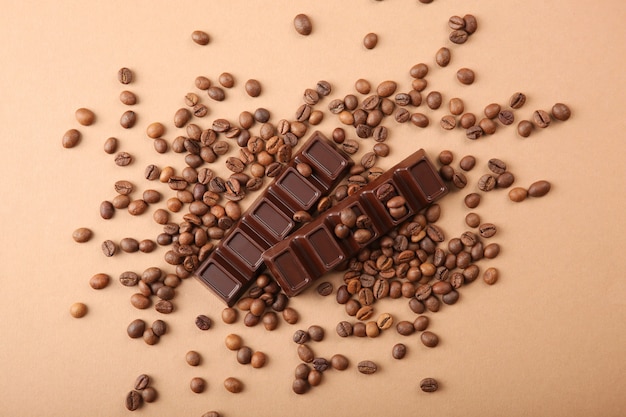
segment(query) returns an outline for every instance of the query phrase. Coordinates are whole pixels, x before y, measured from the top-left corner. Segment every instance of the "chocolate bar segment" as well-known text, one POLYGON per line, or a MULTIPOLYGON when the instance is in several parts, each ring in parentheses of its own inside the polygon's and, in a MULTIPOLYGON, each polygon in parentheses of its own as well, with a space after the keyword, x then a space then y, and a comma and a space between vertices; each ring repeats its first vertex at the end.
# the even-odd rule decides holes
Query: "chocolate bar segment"
MULTIPOLYGON (((347 172, 352 164, 352 160, 319 132, 315 132, 285 168, 247 210, 195 272, 196 277, 228 305, 232 306, 241 297, 264 267, 262 255, 264 251, 283 240, 300 226, 293 220, 293 215, 296 211, 303 210, 313 213, 320 198, 333 189, 347 172), (311 168, 311 175, 305 178, 295 167, 299 163, 307 163, 311 168)), ((278 260, 277 264, 288 274, 293 275, 300 272, 285 257, 278 260)), ((323 253, 324 259, 318 262, 325 268, 332 264, 329 253, 323 253)), ((303 274, 300 282, 294 282, 294 291, 299 291, 300 287, 307 285, 306 278, 303 274)), ((321 234, 314 234, 313 239, 320 244, 323 238, 321 234)))
POLYGON ((285 239, 275 244, 263 253, 263 261, 288 297, 297 295, 313 284, 315 280, 354 256, 362 249, 449 192, 443 181, 423 150, 419 150, 402 161, 373 181, 285 239), (351 209, 356 216, 366 220, 358 227, 365 228, 367 232, 356 239, 354 229, 345 237, 339 238, 334 232, 336 225, 341 223, 340 216, 344 209, 351 209))

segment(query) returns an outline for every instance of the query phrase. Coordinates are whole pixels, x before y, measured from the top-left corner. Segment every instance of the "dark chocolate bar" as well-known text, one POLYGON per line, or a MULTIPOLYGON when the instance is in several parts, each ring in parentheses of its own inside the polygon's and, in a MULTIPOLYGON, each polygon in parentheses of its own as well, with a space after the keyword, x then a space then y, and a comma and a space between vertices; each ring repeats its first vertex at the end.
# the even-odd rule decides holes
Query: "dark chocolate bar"
POLYGON ((283 240, 299 226, 293 219, 293 213, 303 210, 313 214, 321 197, 328 194, 346 174, 352 164, 352 160, 319 132, 315 132, 278 176, 244 213, 239 221, 235 224, 210 255, 194 272, 197 278, 230 306, 234 304, 248 288, 264 268, 262 256, 263 252, 283 240), (307 163, 311 168, 312 172, 310 176, 305 177, 295 168, 298 163, 307 163))
POLYGON ((423 150, 419 150, 384 173, 379 177, 285 239, 277 243, 263 253, 263 261, 288 297, 296 295, 312 285, 315 280, 353 257, 362 249, 449 192, 443 181, 423 150), (345 238, 338 238, 335 233, 335 227, 341 222, 340 213, 347 208, 351 209, 357 217, 363 215, 368 219, 366 239, 356 239, 352 232, 345 238), (394 196, 399 203, 399 207, 391 209, 387 204, 394 196))

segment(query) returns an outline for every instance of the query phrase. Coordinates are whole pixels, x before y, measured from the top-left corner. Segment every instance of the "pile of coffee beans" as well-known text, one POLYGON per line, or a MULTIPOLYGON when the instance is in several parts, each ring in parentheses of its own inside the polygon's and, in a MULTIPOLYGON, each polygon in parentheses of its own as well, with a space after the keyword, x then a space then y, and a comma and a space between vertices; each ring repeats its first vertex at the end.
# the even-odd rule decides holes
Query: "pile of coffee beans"
POLYGON ((145 374, 141 374, 136 379, 133 389, 127 393, 125 404, 128 411, 134 411, 140 408, 145 403, 151 403, 157 400, 158 394, 156 390, 151 384, 151 379, 149 375, 145 374))
MULTIPOLYGON (((100 248, 107 258, 120 253, 152 253, 158 246, 167 247, 163 258, 170 268, 148 267, 143 272, 125 271, 118 276, 120 284, 131 289, 130 304, 141 311, 150 307, 163 316, 177 311, 173 301, 179 288, 242 216, 242 203, 250 193, 261 189, 289 163, 300 140, 330 112, 340 122, 330 136, 348 155, 363 154, 350 171, 349 177, 319 202, 314 213, 296 212, 292 219, 304 224, 379 177, 384 172, 377 164, 391 152, 387 141, 394 128, 386 122, 390 115, 394 123, 409 123, 420 129, 428 128, 433 112, 447 105, 448 113, 441 118, 438 126, 447 131, 461 130, 465 138, 473 141, 513 124, 526 101, 526 94, 516 91, 505 106, 493 101, 482 108, 482 115, 467 110, 462 97, 447 98, 440 90, 428 90, 428 75, 433 69, 448 67, 456 46, 466 43, 478 26, 475 15, 449 17, 449 43, 437 49, 434 58, 436 68, 420 62, 409 68, 410 90, 398 91, 399 82, 389 79, 374 85, 362 77, 353 84, 355 92, 334 99, 330 82, 323 80, 305 90, 293 115, 274 122, 269 109, 242 110, 236 121, 218 117, 207 123, 211 103, 223 101, 236 91, 237 82, 230 72, 221 72, 214 82, 203 74, 194 79, 196 90, 185 93, 171 120, 177 136, 166 140, 169 124, 154 120, 144 131, 158 154, 173 152, 182 156, 180 166, 146 165, 143 178, 136 182, 127 179, 115 180, 110 198, 99 203, 99 216, 108 221, 123 211, 134 217, 150 212, 158 230, 153 238, 141 239, 130 236, 116 241, 104 238, 100 248), (166 183, 168 196, 149 186, 140 190, 139 181, 166 183), (224 165, 215 170, 209 165, 218 163, 224 165)), ((376 338, 384 331, 394 331, 406 338, 418 333, 421 344, 428 349, 439 345, 439 336, 430 329, 429 315, 458 302, 462 288, 480 277, 488 286, 497 283, 500 273, 496 267, 480 265, 496 258, 502 249, 494 240, 500 226, 484 220, 473 210, 464 217, 468 230, 451 238, 438 223, 443 208, 437 203, 419 213, 409 215, 405 200, 391 184, 384 184, 374 191, 399 226, 384 236, 375 236, 371 220, 355 206, 343 209, 333 232, 340 238, 352 237, 362 248, 354 259, 347 261, 342 283, 337 287, 330 281, 321 282, 315 289, 320 296, 334 296, 348 317, 340 319, 334 328, 338 336, 376 338), (413 315, 397 318, 388 312, 374 312, 378 299, 399 300, 407 304, 413 315)), ((242 322, 245 328, 262 324, 267 331, 276 330, 281 320, 291 326, 300 322, 300 315, 270 275, 263 273, 236 306, 222 309, 221 320, 230 326, 242 322)), ((324 341, 324 327, 313 325, 293 333, 298 360, 292 385, 293 392, 300 395, 321 384, 325 372, 332 368, 341 371, 349 367, 350 359, 339 353, 329 359, 315 355, 310 343, 324 341)), ((517 179, 500 158, 491 158, 476 182, 476 188, 465 195, 464 202, 469 211, 477 208, 485 196, 511 187, 517 179)), ((454 191, 467 188, 477 161, 473 155, 464 155, 457 164, 453 151, 443 150, 437 157, 440 175, 454 191)), ((568 120, 572 113, 566 104, 556 102, 549 112, 539 109, 517 123, 517 136, 527 139, 535 129, 568 120)), ((242 337, 233 332, 224 339, 226 348, 236 353, 237 363, 263 369, 267 361, 266 354, 244 345, 242 337)), ((127 325, 128 336, 154 346, 167 331, 167 324, 159 318, 150 325, 138 318, 127 325)), ((157 398, 147 375, 141 375, 126 398, 126 408, 133 410, 157 398)), ((549 181, 539 180, 526 187, 512 187, 507 196, 514 202, 545 195, 552 189, 549 181)), ((136 160, 130 153, 119 149, 123 143, 113 136, 104 141, 103 150, 119 168, 131 165, 136 160)), ((116 75, 123 88, 118 98, 126 108, 137 104, 137 95, 125 87, 134 81, 133 71, 123 66, 116 75)), ((292 22, 296 32, 304 37, 314 33, 310 17, 299 13, 292 22)), ((69 149, 79 146, 83 133, 74 127, 62 135, 61 146, 69 149)), ((92 110, 82 107, 75 111, 76 122, 86 127, 98 121, 92 110)), ((254 99, 262 94, 261 82, 251 77, 242 85, 242 92, 254 99)), ((93 289, 100 290, 111 284, 111 275, 99 271, 88 282, 93 289)), ((473 84, 476 74, 472 69, 463 67, 456 70, 456 80, 463 85, 473 84)), ((355 369, 365 376, 375 374, 380 367, 372 360, 360 360, 355 369)), ((239 378, 225 377, 223 387, 231 393, 243 392, 245 384, 239 378)), ((80 227, 71 234, 77 243, 89 242, 95 235, 90 228, 80 227)), ((127 108, 118 121, 124 129, 133 129, 138 115, 127 108)), ((411 344, 398 342, 390 348, 393 359, 404 359, 411 344)), ((212 328, 213 319, 201 313, 195 317, 195 326, 203 332, 212 328)), ((196 29, 190 39, 200 47, 210 44, 210 34, 196 29)), ((193 393, 201 393, 207 388, 207 380, 196 376, 188 382, 193 393)), ((427 377, 418 384, 422 392, 436 392, 440 383, 427 377)), ((199 366, 203 358, 198 351, 188 351, 184 359, 189 366, 199 366)), ((362 40, 366 50, 378 46, 378 34, 369 32, 362 40)), ((87 306, 78 302, 69 310, 74 318, 86 315, 87 306)), ((311 167, 301 163, 296 168, 303 176, 311 176, 311 167)), ((209 411, 204 417, 219 417, 219 412, 209 411)))

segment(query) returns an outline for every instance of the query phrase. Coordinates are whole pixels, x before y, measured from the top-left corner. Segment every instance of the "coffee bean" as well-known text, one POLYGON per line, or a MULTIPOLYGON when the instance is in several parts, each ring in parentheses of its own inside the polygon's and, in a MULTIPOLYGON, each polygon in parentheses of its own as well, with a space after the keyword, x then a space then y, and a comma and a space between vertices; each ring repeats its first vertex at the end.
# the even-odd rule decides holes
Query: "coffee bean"
POLYGON ((551 187, 550 182, 544 180, 540 180, 535 182, 529 186, 528 191, 528 195, 532 197, 541 197, 545 195, 550 191, 551 187))
POLYGON ((436 91, 432 91, 427 95, 426 100, 427 106, 431 109, 435 110, 439 108, 441 106, 442 102, 442 96, 440 92, 436 91))
POLYGON ((140 408, 142 404, 143 400, 141 395, 138 391, 134 390, 132 390, 127 394, 125 402, 126 408, 130 411, 134 411, 140 408))
POLYGON ((212 325, 212 321, 208 316, 204 315, 198 315, 195 320, 195 323, 198 328, 199 329, 204 331, 210 329, 211 325, 212 325))
POLYGON ((141 374, 136 378, 135 382, 134 389, 140 391, 148 387, 150 383, 150 378, 149 376, 145 374, 141 374))
POLYGON ((312 30, 312 24, 310 19, 307 15, 303 14, 299 14, 295 16, 293 23, 296 32, 303 36, 307 36, 311 34, 312 30))
POLYGON ((117 251, 117 245, 111 240, 105 240, 101 245, 101 249, 103 253, 106 257, 110 257, 114 255, 117 251))
POLYGON ((79 227, 81 228, 77 228, 72 234, 72 237, 75 242, 80 243, 84 243, 90 240, 93 235, 93 233, 90 228, 83 227, 79 227))
POLYGON ((76 146, 79 142, 81 138, 81 133, 76 129, 71 129, 66 132, 65 133, 62 138, 62 146, 65 148, 72 148, 76 146))
POLYGON ((227 88, 231 88, 234 86, 235 82, 234 78, 232 74, 227 72, 224 72, 219 75, 218 80, 218 81, 223 87, 227 88))
POLYGON ((366 49, 374 49, 376 46, 378 42, 378 38, 377 34, 373 33, 369 33, 364 36, 363 40, 363 44, 366 49))
POLYGON ((484 174, 478 181, 478 188, 482 191, 486 191, 486 192, 490 191, 494 189, 496 184, 496 180, 494 176, 490 174, 484 174))
POLYGON ((551 122, 551 120, 550 116, 546 111, 542 110, 538 110, 533 113, 533 120, 535 124, 536 125, 541 128, 545 128, 549 126, 551 122))
POLYGON ((484 114, 486 118, 492 119, 498 116, 499 113, 501 109, 500 105, 496 103, 491 103, 484 108, 484 114))
POLYGON ((498 114, 498 120, 501 124, 505 125, 509 125, 513 124, 514 120, 514 113, 508 110, 501 110, 498 114))
POLYGON ((449 64, 451 57, 451 53, 449 49, 450 48, 442 47, 437 52, 435 58, 436 63, 441 67, 445 67, 449 64))
POLYGON ((247 94, 251 97, 258 97, 261 93, 262 90, 261 85, 259 81, 255 79, 250 79, 246 81, 245 86, 245 90, 247 94))
POLYGON ((317 287, 317 293, 322 296, 327 296, 333 293, 333 287, 332 283, 328 282, 321 282, 317 287))
POLYGON ((352 324, 346 321, 342 321, 337 324, 336 329, 337 334, 341 337, 347 337, 353 334, 353 328, 352 324))
POLYGON ((446 130, 451 130, 455 128, 456 126, 456 119, 451 115, 444 115, 440 121, 440 123, 441 127, 446 130))
POLYGON ((79 302, 75 303, 73 303, 70 307, 70 315, 75 318, 80 318, 84 317, 87 313, 87 308, 86 304, 79 302))
POLYGON ((439 342, 438 336, 435 334, 429 331, 425 331, 420 334, 420 339, 425 346, 431 348, 437 346, 439 342))
POLYGON ((146 324, 143 320, 139 319, 135 319, 128 325, 127 329, 127 333, 130 338, 138 338, 142 337, 144 332, 146 328, 146 324))
POLYGON ((170 301, 166 300, 159 300, 155 305, 155 310, 160 313, 163 314, 169 314, 173 312, 174 308, 174 306, 170 301))
POLYGON ((257 351, 252 354, 250 363, 253 368, 257 369, 262 367, 265 366, 267 359, 266 355, 263 352, 257 351))
POLYGON ((90 110, 86 108, 80 108, 75 111, 75 116, 79 124, 83 125, 84 126, 88 126, 94 123, 95 119, 95 114, 90 110))
POLYGON ((499 188, 507 188, 512 185, 515 179, 513 174, 507 171, 499 175, 496 180, 496 186, 499 188))
POLYGON ((488 168, 493 172, 497 174, 501 174, 506 171, 507 165, 506 167, 506 163, 497 158, 493 158, 488 161, 488 168))
POLYGON ((484 257, 488 259, 492 259, 498 256, 498 255, 500 251, 500 246, 496 243, 491 243, 484 247, 484 257))
POLYGON ((464 113, 461 117, 459 122, 460 126, 464 128, 464 129, 468 129, 473 126, 474 126, 476 122, 476 118, 474 114, 472 113, 464 113))
POLYGON ((376 91, 377 95, 384 98, 385 97, 389 97, 394 94, 397 88, 397 84, 395 81, 387 80, 382 82, 377 86, 378 87, 376 91))
POLYGON ((212 86, 207 89, 208 96, 212 99, 216 101, 223 101, 225 98, 225 94, 224 90, 220 87, 211 85, 212 86))
POLYGON ((483 136, 484 133, 482 128, 479 126, 470 126, 466 131, 466 137, 469 139, 474 140, 478 139, 483 136))
POLYGON ((474 71, 468 68, 462 68, 457 71, 457 77, 458 81, 462 83, 462 84, 469 85, 473 83, 475 79, 475 75, 474 71))
POLYGON ((437 391, 438 387, 438 383, 435 379, 431 378, 425 378, 420 381, 420 389, 424 392, 431 393, 437 391))
POLYGON ((516 187, 510 190, 508 195, 510 200, 514 202, 520 202, 524 200, 525 200, 528 195, 528 191, 524 188, 520 187, 516 187))
POLYGON ((523 93, 519 92, 517 92, 512 95, 509 100, 509 106, 514 109, 518 109, 522 107, 525 103, 526 99, 526 97, 523 93))
POLYGON ((495 225, 491 223, 484 223, 479 226, 479 232, 481 236, 485 238, 489 238, 495 235, 497 231, 497 229, 495 225))
POLYGON ((532 133, 533 125, 530 121, 524 120, 523 120, 518 123, 517 130, 518 134, 522 137, 528 137, 532 133))
POLYGON ((117 76, 118 77, 118 81, 123 84, 129 84, 132 82, 133 78, 133 74, 131 70, 128 68, 124 67, 120 69, 119 70, 117 76))
POLYGON ((452 181, 455 186, 460 189, 464 188, 467 184, 467 180, 465 175, 461 172, 455 172, 452 178, 452 181))
POLYGON ((493 267, 489 267, 491 268, 486 269, 484 273, 483 274, 483 280, 486 284, 491 285, 495 284, 497 282, 499 275, 499 273, 497 269, 493 267))
POLYGON ((406 345, 405 345, 401 343, 398 343, 393 346, 392 351, 392 357, 399 360, 404 358, 406 355, 407 350, 406 345))
POLYGON ((238 379, 234 377, 229 377, 224 380, 224 386, 226 390, 232 393, 238 393, 242 392, 244 387, 242 382, 238 379))
POLYGON ((128 110, 123 113, 120 119, 120 124, 123 128, 127 129, 131 128, 135 125, 137 118, 137 117, 134 111, 128 110))
POLYGON ((190 384, 190 388, 192 392, 197 393, 203 393, 206 387, 206 382, 203 378, 199 377, 195 377, 191 379, 190 384))
POLYGON ((298 312, 294 309, 290 307, 287 307, 282 310, 282 315, 284 320, 289 324, 295 324, 299 321, 299 316, 298 312))
POLYGON ((462 44, 466 42, 468 38, 469 34, 465 30, 461 29, 459 29, 451 32, 449 36, 450 41, 456 44, 462 44))
POLYGON ((475 208, 479 205, 481 197, 480 194, 476 193, 471 193, 467 195, 466 194, 464 201, 465 205, 469 208, 475 208))
POLYGON ((369 360, 364 360, 366 361, 362 361, 357 364, 357 368, 360 373, 368 375, 373 374, 378 370, 377 364, 369 360))
POLYGON ((116 165, 121 166, 127 166, 132 163, 133 158, 132 155, 127 152, 121 152, 116 155, 114 160, 116 165))
POLYGON ((567 105, 562 103, 558 103, 554 104, 551 110, 551 114, 552 116, 555 120, 564 121, 568 120, 571 116, 571 111, 567 105))

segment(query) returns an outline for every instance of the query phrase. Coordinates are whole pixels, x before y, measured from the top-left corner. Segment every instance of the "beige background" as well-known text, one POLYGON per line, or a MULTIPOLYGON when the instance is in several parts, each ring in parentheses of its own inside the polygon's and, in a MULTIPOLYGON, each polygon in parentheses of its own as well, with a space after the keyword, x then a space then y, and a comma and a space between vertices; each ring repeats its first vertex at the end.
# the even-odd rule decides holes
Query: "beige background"
MULTIPOLYGON (((0 415, 99 416, 125 415, 124 398, 139 373, 151 374, 160 396, 157 402, 143 407, 136 415, 199 416, 212 408, 227 416, 399 415, 619 416, 626 406, 626 313, 624 185, 624 50, 626 7, 623 1, 434 1, 430 6, 412 1, 234 1, 124 1, 4 2, 0 20, 0 129, 2 177, 0 267, 0 415), (134 219, 121 211, 109 222, 98 215, 99 202, 113 197, 113 181, 127 178, 142 188, 168 189, 141 179, 147 164, 182 164, 179 154, 156 155, 144 129, 153 120, 167 124, 167 139, 178 135, 170 120, 198 74, 215 80, 222 71, 231 71, 238 83, 222 104, 208 101, 212 112, 202 124, 220 116, 234 121, 241 110, 267 107, 274 121, 292 118, 304 90, 324 78, 333 84, 333 97, 344 97, 361 76, 375 84, 386 79, 397 80, 402 90, 410 89, 409 68, 420 61, 430 64, 429 88, 464 99, 467 109, 479 113, 488 102, 505 103, 515 90, 528 94, 527 105, 515 113, 518 120, 560 101, 570 104, 573 118, 521 140, 510 126, 476 142, 468 141, 461 130, 443 131, 436 122, 447 110, 428 111, 432 125, 424 130, 390 121, 392 154, 380 164, 387 167, 421 146, 434 157, 441 149, 477 156, 479 165, 469 176, 473 188, 490 157, 506 160, 521 186, 543 178, 553 182, 553 191, 544 198, 513 205, 500 190, 485 196, 477 212, 500 228, 496 238, 504 250, 489 264, 500 268, 501 280, 492 288, 479 281, 462 289, 460 302, 431 315, 431 328, 442 340, 436 349, 423 348, 416 335, 405 339, 390 330, 377 339, 340 339, 334 332, 335 324, 346 317, 341 306, 310 291, 291 301, 302 317, 296 326, 282 325, 274 332, 220 322, 221 303, 194 280, 185 281, 175 298, 176 312, 164 318, 152 309, 138 312, 127 301, 132 291, 116 282, 120 272, 164 265, 162 252, 105 258, 98 249, 103 239, 154 238, 159 231, 149 214, 134 219), (310 345, 320 357, 344 352, 352 362, 350 370, 326 372, 323 384, 301 397, 291 391, 292 372, 298 362, 291 334, 312 324, 322 325, 328 333, 324 342, 310 345), (118 100, 117 70, 124 65, 133 69, 137 80, 128 87, 139 96, 137 127, 126 132, 117 122, 125 108, 118 100), (222 344, 225 334, 238 332, 253 349, 267 352, 269 363, 260 371, 239 365, 222 344), (167 320, 171 331, 154 347, 126 337, 126 325, 134 318, 167 320), (480 30, 463 46, 449 44, 447 20, 453 14, 475 13, 480 30), (81 129, 84 140, 73 150, 62 149, 60 138, 67 129, 78 126, 72 114, 83 105, 96 111, 97 123, 81 129), (122 170, 101 149, 108 136, 120 138, 120 149, 133 153, 136 162, 122 170), (306 38, 295 34, 291 20, 300 11, 312 16, 314 33, 306 38), (88 278, 100 271, 115 277, 110 287, 98 292, 88 286, 88 278), (440 46, 451 46, 453 57, 449 68, 435 69, 434 54, 440 46), (460 86, 453 73, 464 65, 478 73, 474 86, 460 86), (89 226, 96 232, 92 241, 80 246, 70 239, 73 229, 89 226), (245 391, 237 396, 224 391, 221 381, 235 375, 245 382, 245 391), (257 77, 265 90, 254 100, 243 94, 243 81, 257 77), (418 391, 419 380, 431 376, 440 380, 441 390, 431 396, 418 391), (362 359, 376 360, 381 368, 378 374, 364 377, 354 367, 362 359), (67 308, 78 300, 89 305, 89 314, 81 320, 71 319, 67 308), (400 340, 409 346, 409 355, 401 362, 390 360, 390 348, 400 340), (207 314, 216 320, 212 330, 202 333, 193 326, 197 314, 207 314), (213 39, 205 48, 191 43, 190 34, 196 29, 206 30, 213 39), (193 394, 187 386, 193 376, 203 376, 210 386, 203 394, 193 394), (198 350, 205 360, 198 369, 185 365, 184 355, 190 349, 198 350), (380 34, 379 47, 367 52, 360 42, 371 31, 380 34)), ((443 199, 441 223, 450 236, 463 233, 463 191, 443 199)), ((399 318, 413 317, 403 301, 376 304, 377 312, 389 311, 399 318)), ((329 134, 339 121, 328 112, 320 129, 329 134)), ((329 277, 338 286, 340 274, 329 277)), ((326 111, 327 98, 318 107, 326 111)))

